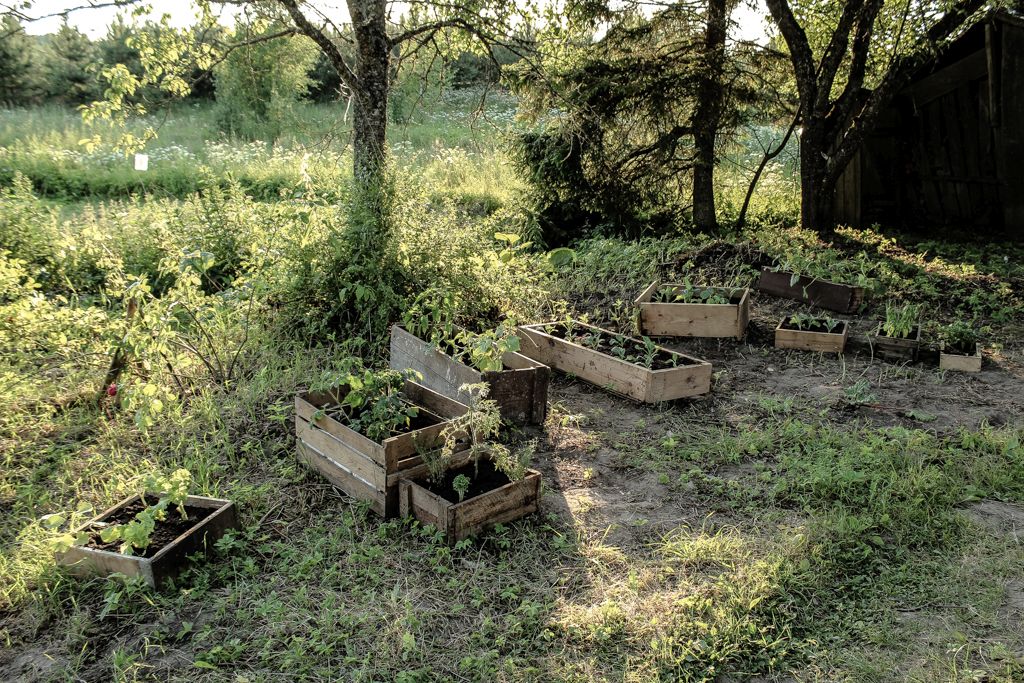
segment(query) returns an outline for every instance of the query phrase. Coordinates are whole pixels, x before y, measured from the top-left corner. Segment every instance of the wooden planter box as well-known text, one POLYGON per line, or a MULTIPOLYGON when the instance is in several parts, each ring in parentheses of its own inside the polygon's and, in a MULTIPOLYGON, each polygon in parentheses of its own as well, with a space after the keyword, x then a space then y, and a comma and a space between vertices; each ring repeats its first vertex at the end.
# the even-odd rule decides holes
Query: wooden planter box
MULTIPOLYGON (((550 367, 576 376, 607 390, 644 402, 653 403, 709 393, 712 368, 709 362, 658 347, 663 351, 677 355, 690 364, 666 369, 652 370, 554 336, 544 331, 545 324, 519 326, 522 339, 522 353, 550 367)), ((581 329, 613 334, 607 330, 576 322, 575 326, 581 329)))
POLYGON ((939 362, 940 369, 968 372, 980 372, 982 365, 982 356, 980 348, 976 343, 974 355, 966 355, 947 353, 940 349, 939 362))
POLYGON ((912 362, 916 360, 920 345, 921 335, 920 326, 916 326, 908 338, 892 338, 881 334, 882 328, 880 324, 870 339, 873 354, 886 360, 897 362, 912 362))
MULTIPOLYGON (((635 301, 640 310, 640 325, 641 333, 651 336, 708 337, 729 337, 743 339, 750 315, 749 289, 743 288, 738 303, 724 304, 652 302, 653 296, 663 287, 681 288, 683 285, 654 281, 635 301)), ((714 287, 715 292, 728 297, 735 289, 714 287)))
POLYGON ((782 349, 791 349, 824 352, 842 353, 844 349, 849 330, 848 322, 842 321, 841 332, 825 332, 789 329, 783 326, 790 320, 786 316, 778 325, 775 330, 775 348, 782 349))
POLYGON ((765 267, 761 273, 757 288, 761 291, 772 295, 804 302, 811 305, 843 313, 855 313, 864 301, 865 291, 863 287, 843 284, 801 275, 796 282, 792 283, 793 273, 782 271, 773 271, 765 267))
POLYGON ((505 523, 536 512, 539 506, 541 474, 535 470, 529 469, 522 480, 510 482, 504 485, 460 502, 452 502, 413 480, 403 479, 400 484, 400 512, 403 517, 412 517, 425 525, 432 525, 445 535, 448 542, 452 544, 465 538, 476 535, 498 523, 505 523))
MULTIPOLYGON (((419 450, 441 447, 443 441, 441 434, 449 420, 467 412, 466 406, 414 382, 406 382, 403 392, 410 402, 419 407, 422 419, 430 424, 377 443, 329 416, 315 417, 320 408, 339 403, 349 391, 345 385, 323 392, 309 392, 297 395, 295 401, 295 420, 298 456, 348 495, 369 502, 372 509, 381 516, 390 517, 398 515, 398 485, 401 478, 419 476, 428 471, 419 450)), ((453 457, 453 464, 464 462, 469 452, 453 457)))
POLYGON ((546 416, 548 388, 550 377, 550 368, 519 353, 506 352, 502 359, 505 370, 481 372, 456 360, 428 342, 420 339, 396 324, 391 330, 390 367, 397 370, 413 369, 421 374, 420 384, 444 396, 467 404, 470 397, 459 389, 462 385, 484 383, 490 387, 488 397, 497 402, 504 420, 517 424, 543 424, 546 416))
MULTIPOLYGON (((164 546, 151 557, 124 554, 114 551, 96 549, 85 546, 73 546, 66 551, 57 554, 58 563, 69 567, 70 572, 76 576, 105 575, 119 573, 129 577, 142 577, 147 584, 155 588, 178 576, 185 566, 187 556, 199 553, 207 553, 216 541, 229 530, 239 528, 235 505, 230 501, 197 496, 188 496, 185 506, 213 511, 185 532, 164 546)), ((77 529, 74 533, 87 532, 97 523, 105 521, 123 509, 139 501, 140 495, 135 495, 120 502, 77 529)), ((169 510, 168 515, 177 514, 175 510, 169 510)))

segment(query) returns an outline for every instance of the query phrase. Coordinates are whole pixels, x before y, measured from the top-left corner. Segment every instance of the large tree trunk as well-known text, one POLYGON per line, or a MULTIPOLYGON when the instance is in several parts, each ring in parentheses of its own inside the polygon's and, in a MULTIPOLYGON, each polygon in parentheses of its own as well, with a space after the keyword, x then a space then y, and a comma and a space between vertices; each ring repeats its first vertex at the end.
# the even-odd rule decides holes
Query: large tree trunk
POLYGON ((829 148, 827 144, 828 135, 822 122, 816 122, 816 126, 805 124, 800 140, 801 227, 821 232, 830 232, 834 227, 833 199, 835 191, 835 181, 829 182, 827 171, 828 165, 825 155, 829 148))
POLYGON ((707 10, 707 24, 704 49, 704 68, 698 90, 697 106, 693 119, 695 150, 695 162, 693 172, 693 213, 696 226, 701 231, 715 232, 718 228, 714 191, 715 145, 718 129, 720 124, 725 93, 722 81, 730 0, 709 0, 707 10))
POLYGON ((356 82, 353 91, 354 106, 353 113, 353 169, 357 184, 374 191, 382 190, 386 168, 386 140, 389 82, 389 70, 390 47, 386 31, 386 9, 384 0, 349 0, 348 5, 352 19, 357 48, 355 67, 356 82))

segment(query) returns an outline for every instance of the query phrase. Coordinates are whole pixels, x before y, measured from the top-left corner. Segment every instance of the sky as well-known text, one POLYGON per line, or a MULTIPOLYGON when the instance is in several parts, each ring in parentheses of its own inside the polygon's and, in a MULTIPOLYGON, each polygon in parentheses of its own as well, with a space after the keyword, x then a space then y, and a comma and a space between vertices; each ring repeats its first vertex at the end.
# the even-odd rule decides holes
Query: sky
MULTIPOLYGON (((738 26, 733 35, 735 39, 762 42, 765 37, 765 20, 766 11, 763 0, 755 0, 756 8, 741 2, 732 17, 738 26)), ((106 34, 106 28, 122 9, 111 7, 74 10, 69 17, 69 22, 91 38, 96 39, 106 34)), ((154 18, 169 13, 173 26, 184 27, 193 23, 196 15, 193 4, 188 0, 148 0, 154 18)), ((93 3, 101 4, 104 0, 35 0, 31 11, 27 12, 31 17, 58 13, 67 9, 93 3)), ((33 34, 43 34, 55 32, 59 27, 61 18, 54 16, 26 24, 26 31, 33 34)), ((342 19, 346 14, 343 2, 319 0, 313 3, 331 17, 342 19)), ((221 16, 221 23, 232 25, 233 10, 224 9, 221 16)), ((10 0, 0 0, 0 9, 4 9, 10 0)))

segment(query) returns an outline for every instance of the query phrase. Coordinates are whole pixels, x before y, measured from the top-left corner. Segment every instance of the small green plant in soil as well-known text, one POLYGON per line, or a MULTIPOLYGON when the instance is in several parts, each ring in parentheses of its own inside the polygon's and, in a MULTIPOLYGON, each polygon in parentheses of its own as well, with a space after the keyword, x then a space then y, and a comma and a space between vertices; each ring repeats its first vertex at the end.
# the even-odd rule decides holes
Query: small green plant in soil
MULTIPOLYGON (((158 523, 168 520, 169 509, 173 506, 182 520, 188 520, 185 504, 192 481, 192 475, 187 469, 179 468, 169 476, 150 474, 142 479, 140 493, 143 501, 148 500, 146 493, 160 493, 156 503, 145 507, 126 523, 112 523, 96 522, 91 529, 73 536, 66 533, 54 539, 54 550, 65 550, 71 545, 84 545, 97 540, 105 544, 120 543, 119 552, 126 555, 145 552, 150 545, 152 536, 158 523)), ((44 526, 54 528, 85 512, 87 506, 80 506, 76 514, 69 517, 61 514, 49 515, 42 519, 44 526)))
POLYGON ((918 324, 921 309, 920 305, 905 304, 901 306, 890 303, 886 307, 886 317, 881 329, 885 336, 893 338, 909 338, 918 324))
POLYGON ((321 408, 313 418, 318 419, 326 414, 370 439, 379 443, 392 436, 409 430, 414 419, 419 416, 419 409, 403 396, 402 391, 406 380, 417 377, 415 371, 374 370, 359 368, 345 374, 337 383, 347 385, 349 391, 339 403, 321 408))
POLYGON ((588 328, 578 335, 576 324, 571 321, 546 325, 543 329, 547 333, 584 347, 645 368, 656 370, 677 367, 688 363, 684 356, 660 347, 646 336, 638 340, 629 336, 588 328))
POLYGON ((457 360, 474 367, 481 372, 500 371, 504 368, 503 357, 506 352, 519 352, 521 343, 515 332, 515 325, 511 322, 503 322, 494 329, 478 333, 463 330, 438 343, 439 348, 457 360))
POLYGON ((691 284, 687 279, 679 286, 664 286, 659 288, 651 301, 658 303, 681 303, 704 304, 729 304, 738 292, 729 291, 728 295, 724 295, 714 288, 710 287, 698 287, 691 284))
POLYGON ((975 354, 978 341, 978 335, 974 328, 965 322, 960 321, 944 326, 941 332, 941 337, 944 343, 944 352, 954 354, 970 356, 975 354))
POLYGON ((783 327, 788 327, 802 331, 814 331, 832 333, 836 332, 842 326, 842 321, 833 318, 829 316, 818 316, 807 313, 798 313, 790 315, 783 327))
POLYGON ((458 497, 458 501, 461 502, 464 500, 466 493, 470 490, 471 481, 468 476, 461 474, 453 478, 452 487, 458 497))

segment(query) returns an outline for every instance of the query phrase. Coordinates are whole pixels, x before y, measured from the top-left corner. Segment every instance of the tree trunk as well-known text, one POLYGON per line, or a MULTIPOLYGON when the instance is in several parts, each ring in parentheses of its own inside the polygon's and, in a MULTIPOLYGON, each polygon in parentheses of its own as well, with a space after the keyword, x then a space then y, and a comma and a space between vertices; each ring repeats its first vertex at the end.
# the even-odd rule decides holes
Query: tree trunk
POLYGON ((695 160, 693 172, 693 212, 695 225, 700 231, 714 232, 718 230, 714 191, 715 144, 722 113, 725 92, 722 80, 730 0, 709 0, 707 10, 707 24, 704 49, 704 68, 698 88, 697 105, 693 120, 695 151, 695 160))
POLYGON ((821 232, 829 232, 834 228, 833 201, 835 190, 834 182, 830 184, 827 175, 827 160, 825 155, 829 147, 827 143, 828 139, 824 123, 819 121, 809 125, 805 120, 803 133, 800 138, 801 221, 801 227, 821 232))
POLYGON ((357 186, 374 191, 380 191, 384 186, 386 167, 386 140, 389 82, 389 68, 390 48, 386 31, 386 6, 384 0, 349 0, 348 5, 352 19, 357 48, 355 67, 356 82, 353 91, 353 169, 357 186))

